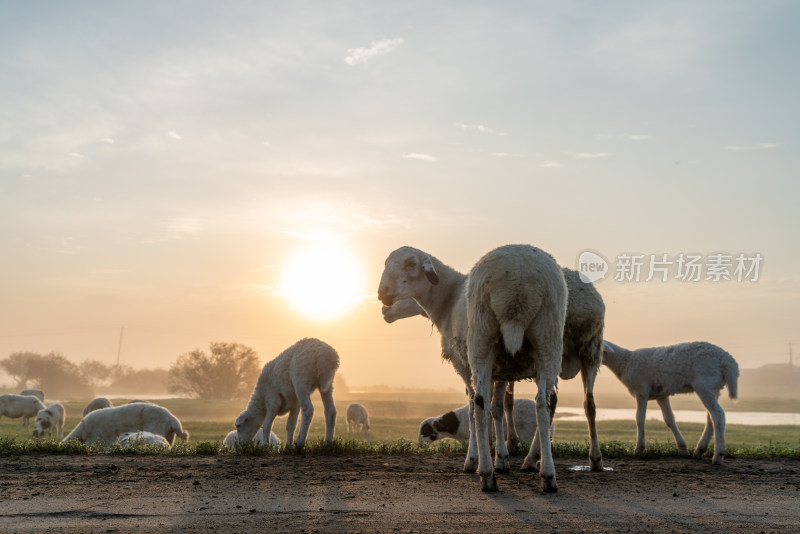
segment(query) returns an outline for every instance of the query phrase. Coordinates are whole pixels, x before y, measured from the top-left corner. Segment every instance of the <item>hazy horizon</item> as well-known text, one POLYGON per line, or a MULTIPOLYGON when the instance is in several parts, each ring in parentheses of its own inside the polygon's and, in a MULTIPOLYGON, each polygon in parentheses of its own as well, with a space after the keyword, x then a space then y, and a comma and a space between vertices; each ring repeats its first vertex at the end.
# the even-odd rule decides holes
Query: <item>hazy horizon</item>
POLYGON ((726 348, 744 369, 789 361, 790 342, 799 353, 800 281, 795 233, 800 226, 798 141, 800 74, 792 66, 800 38, 794 28, 800 5, 791 1, 608 2, 424 3, 213 2, 112 4, 93 2, 5 4, 0 22, 0 184, 0 242, 5 253, 0 288, 0 359, 19 351, 59 352, 77 363, 89 358, 114 365, 124 326, 120 363, 137 368, 167 367, 180 355, 217 341, 245 343, 266 363, 301 337, 319 337, 337 348, 348 384, 447 389, 464 387, 448 364, 441 362, 438 332, 422 317, 384 324, 376 292, 386 255, 403 244, 421 248, 464 273, 490 249, 509 243, 530 243, 551 253, 562 266, 577 268, 582 251, 593 251, 609 262, 610 272, 595 284, 606 303, 606 338, 630 349, 705 339, 726 348), (697 282, 682 279, 678 270, 693 255, 704 268, 697 282), (640 281, 625 280, 624 258, 639 255, 643 263, 640 281), (712 271, 728 261, 726 281, 712 271))

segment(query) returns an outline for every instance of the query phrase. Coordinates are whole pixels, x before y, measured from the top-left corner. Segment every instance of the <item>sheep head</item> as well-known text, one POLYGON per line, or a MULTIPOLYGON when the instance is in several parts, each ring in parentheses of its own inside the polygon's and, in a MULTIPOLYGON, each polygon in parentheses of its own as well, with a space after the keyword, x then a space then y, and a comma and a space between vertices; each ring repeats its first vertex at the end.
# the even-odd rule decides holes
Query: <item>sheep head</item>
POLYGON ((395 302, 404 299, 418 297, 425 293, 431 286, 439 284, 439 278, 432 260, 429 255, 419 250, 409 247, 401 247, 390 254, 387 258, 378 291, 378 297, 384 305, 391 307, 395 302))
POLYGON ((260 419, 246 410, 244 410, 236 419, 235 424, 237 431, 237 438, 240 443, 251 441, 264 422, 263 417, 260 419))

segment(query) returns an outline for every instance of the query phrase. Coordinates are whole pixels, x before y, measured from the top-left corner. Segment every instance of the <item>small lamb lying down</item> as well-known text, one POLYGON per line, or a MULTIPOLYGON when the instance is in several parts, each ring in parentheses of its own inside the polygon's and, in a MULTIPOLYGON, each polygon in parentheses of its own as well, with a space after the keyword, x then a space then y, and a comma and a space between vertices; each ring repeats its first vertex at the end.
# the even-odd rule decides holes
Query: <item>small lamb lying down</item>
MULTIPOLYGON (((451 438, 462 441, 470 440, 470 430, 468 404, 462 407, 439 416, 426 419, 420 425, 418 440, 419 445, 428 444, 443 438, 451 438)), ((520 440, 528 442, 532 441, 537 430, 536 404, 533 400, 517 398, 514 401, 513 419, 515 428, 520 440)), ((489 439, 494 440, 493 430, 489 439)))
POLYGON ((138 445, 154 446, 157 447, 170 448, 170 445, 166 438, 160 435, 145 431, 137 431, 135 432, 126 432, 117 437, 116 444, 123 446, 138 445))
MULTIPOLYGON (((223 441, 223 445, 232 448, 238 443, 238 436, 236 430, 231 430, 225 437, 223 441)), ((267 445, 264 439, 264 435, 263 428, 260 427, 254 438, 255 443, 259 445, 267 445)), ((270 432, 270 439, 268 445, 275 446, 280 446, 281 442, 275 432, 270 432)))
POLYGON ((715 442, 712 464, 722 464, 725 450, 725 413, 717 401, 721 391, 727 384, 730 399, 737 399, 739 368, 734 358, 720 347, 706 342, 692 342, 664 347, 646 348, 631 351, 604 340, 603 363, 618 377, 637 401, 637 442, 635 454, 640 455, 645 449, 645 418, 648 400, 656 400, 661 408, 665 423, 672 430, 680 454, 688 455, 688 446, 677 426, 668 398, 673 394, 696 392, 708 412, 704 431, 694 451, 694 458, 702 458, 708 447, 712 434, 715 442))

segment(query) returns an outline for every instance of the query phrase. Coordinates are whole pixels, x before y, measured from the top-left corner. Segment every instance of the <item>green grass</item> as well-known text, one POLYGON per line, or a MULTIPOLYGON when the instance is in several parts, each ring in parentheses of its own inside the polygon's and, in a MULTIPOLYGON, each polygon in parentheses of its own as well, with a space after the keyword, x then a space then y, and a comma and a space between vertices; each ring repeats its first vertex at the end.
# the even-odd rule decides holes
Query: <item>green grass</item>
MULTIPOLYGON (((451 393, 418 395, 413 392, 337 395, 338 412, 335 444, 323 446, 324 426, 323 411, 317 395, 311 396, 315 403, 315 415, 311 425, 306 453, 333 454, 358 453, 398 454, 466 454, 466 445, 446 439, 429 447, 417 447, 417 437, 420 421, 425 418, 457 407, 464 402, 463 395, 451 393), (345 414, 347 404, 352 401, 367 405, 371 415, 371 430, 368 435, 347 433, 345 414)), ((261 454, 295 454, 294 450, 286 447, 276 450, 246 444, 234 450, 222 449, 221 443, 225 435, 234 428, 233 421, 246 405, 246 401, 210 401, 186 399, 155 399, 154 402, 168 409, 179 418, 191 437, 187 443, 178 442, 168 453, 141 445, 130 448, 113 448, 91 447, 73 442, 62 444, 54 440, 32 438, 30 431, 18 430, 20 419, 0 419, 0 457, 33 453, 76 454, 168 454, 172 455, 261 454)), ((731 457, 800 457, 800 426, 787 425, 759 426, 729 424, 726 429, 727 455, 731 457)), ((621 458, 632 456, 636 438, 636 426, 634 420, 598 421, 598 432, 604 457, 621 458)), ((587 423, 580 421, 561 421, 556 418, 554 440, 555 455, 588 457, 587 423)), ((671 432, 661 420, 648 420, 646 424, 647 456, 665 456, 678 455, 671 432)), ((68 434, 79 422, 83 408, 90 399, 62 400, 67 414, 64 435, 68 434)), ((681 431, 692 449, 702 433, 703 424, 680 423, 681 431)), ((283 442, 286 438, 285 417, 278 417, 272 428, 283 442)), ((116 406, 127 400, 114 400, 116 406)))

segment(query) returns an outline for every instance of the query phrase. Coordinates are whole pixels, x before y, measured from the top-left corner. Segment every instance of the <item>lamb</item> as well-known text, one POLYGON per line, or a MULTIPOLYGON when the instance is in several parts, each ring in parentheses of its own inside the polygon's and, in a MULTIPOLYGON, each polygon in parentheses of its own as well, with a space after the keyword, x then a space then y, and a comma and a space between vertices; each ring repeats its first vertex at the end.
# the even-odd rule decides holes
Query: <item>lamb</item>
MULTIPOLYGON (((439 416, 426 419, 420 424, 418 442, 420 446, 445 438, 451 438, 461 441, 467 441, 470 437, 469 406, 467 405, 439 416)), ((516 427, 516 432, 520 439, 530 442, 536 433, 536 404, 533 400, 517 398, 513 400, 513 420, 516 427)), ((492 439, 493 430, 490 426, 490 439, 492 439)))
POLYGON ((56 431, 59 441, 63 436, 63 428, 65 421, 65 408, 59 403, 53 403, 45 409, 38 412, 35 423, 33 435, 36 437, 44 437, 44 430, 48 430, 49 436, 52 439, 54 427, 56 431))
POLYGON ((45 400, 44 392, 42 390, 38 389, 25 389, 19 394, 22 395, 34 396, 37 397, 43 404, 45 400))
MULTIPOLYGON (((503 415, 504 407, 504 391, 508 382, 531 378, 537 380, 537 434, 550 427, 550 402, 556 402, 555 388, 562 361, 563 333, 567 302, 567 289, 562 271, 551 256, 538 248, 526 245, 507 245, 491 251, 478 261, 466 277, 425 252, 409 247, 403 247, 392 252, 387 259, 377 295, 384 305, 391 307, 396 301, 414 297, 442 334, 443 356, 450 361, 468 385, 471 410, 474 414, 475 438, 478 450, 478 471, 484 491, 497 491, 497 483, 490 457, 487 405, 490 401, 496 436, 505 435, 503 415)), ((540 443, 541 454, 540 475, 543 491, 557 491, 550 439, 542 439, 540 443)), ((508 470, 508 450, 504 441, 498 439, 495 459, 498 471, 508 470)), ((538 457, 533 444, 521 468, 532 471, 538 457)), ((465 471, 473 467, 469 451, 465 471)))
POLYGON ((295 446, 300 451, 305 445, 314 410, 310 395, 314 390, 319 389, 324 409, 325 425, 325 443, 333 442, 336 419, 336 410, 333 397, 333 379, 339 364, 339 356, 331 346, 315 338, 304 338, 285 350, 263 368, 246 409, 235 420, 239 441, 244 442, 253 439, 259 427, 263 427, 265 433, 271 432, 275 417, 287 413, 287 445, 293 444, 298 415, 302 410, 302 419, 295 446))
POLYGON ((351 403, 347 408, 346 416, 348 425, 348 432, 355 433, 362 431, 366 434, 370 428, 369 417, 368 412, 363 405, 356 403, 351 403))
POLYGON ((4 416, 11 418, 22 418, 22 422, 17 430, 21 429, 25 425, 26 431, 30 431, 30 419, 35 418, 40 411, 46 408, 44 404, 35 396, 27 395, 4 394, 0 396, 0 420, 4 416))
POLYGON ((164 436, 169 444, 173 444, 176 436, 185 441, 189 439, 189 433, 184 431, 179 420, 165 408, 151 404, 129 404, 123 406, 98 409, 87 414, 64 440, 64 442, 74 439, 91 445, 96 442, 103 442, 107 444, 113 444, 118 436, 126 432, 145 431, 164 436))
MULTIPOLYGON (((562 268, 568 291, 568 299, 563 341, 562 367, 558 377, 566 380, 574 378, 580 371, 584 388, 584 409, 588 424, 590 443, 590 467, 592 471, 603 471, 603 463, 596 428, 596 408, 593 393, 596 377, 602 362, 602 348, 605 306, 602 298, 591 283, 582 281, 578 272, 567 268, 562 268)), ((420 315, 427 316, 413 298, 396 301, 392 306, 384 306, 383 311, 384 320, 388 323, 404 318, 420 315)), ((513 401, 513 383, 508 384, 506 410, 508 433, 508 446, 519 441, 514 431, 513 410, 508 409, 513 401)))
MULTIPOLYGON (((264 439, 263 428, 260 428, 254 438, 255 443, 262 446, 270 445, 271 446, 280 446, 281 442, 277 435, 273 432, 270 432, 269 444, 264 439)), ((238 443, 237 432, 236 430, 231 430, 225 437, 223 441, 223 445, 232 448, 238 443)))
POLYGON ((106 398, 100 397, 94 399, 87 404, 82 413, 82 417, 86 417, 86 415, 96 410, 113 406, 111 402, 106 398))
POLYGON ((130 446, 141 445, 155 447, 170 448, 171 445, 164 436, 163 436, 146 431, 137 431, 135 432, 126 432, 119 435, 115 443, 121 446, 130 446))
POLYGON ((721 391, 727 384, 730 399, 738 398, 739 367, 734 358, 722 348, 707 342, 692 342, 664 347, 646 348, 631 351, 604 340, 604 362, 637 400, 637 443, 634 454, 639 455, 645 450, 645 418, 648 400, 656 400, 660 407, 666 424, 673 431, 679 454, 689 456, 687 444, 678 428, 669 401, 671 395, 695 391, 708 412, 704 431, 694 451, 694 458, 702 458, 708 447, 712 434, 715 442, 712 464, 722 464, 725 451, 725 413, 717 401, 721 391))

